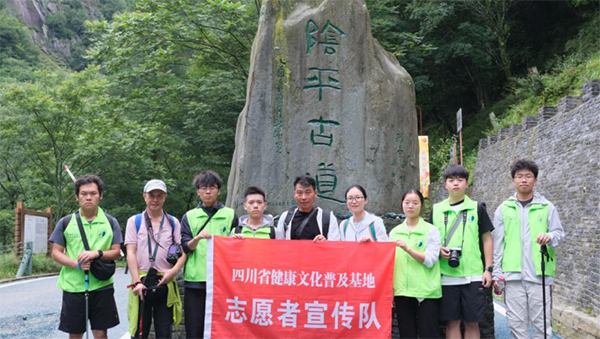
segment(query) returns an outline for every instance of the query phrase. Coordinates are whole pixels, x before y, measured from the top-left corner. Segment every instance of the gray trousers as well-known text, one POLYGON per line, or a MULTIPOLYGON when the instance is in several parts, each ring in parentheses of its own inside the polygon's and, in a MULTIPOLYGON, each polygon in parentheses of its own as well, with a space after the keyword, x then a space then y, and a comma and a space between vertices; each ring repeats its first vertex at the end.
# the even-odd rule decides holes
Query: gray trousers
MULTIPOLYGON (((543 320, 543 304, 542 285, 521 280, 516 281, 506 281, 505 290, 505 301, 507 308, 506 314, 512 337, 518 339, 529 338, 529 333, 528 328, 530 321, 532 325, 534 338, 544 339, 543 331, 544 327, 543 320)), ((551 319, 552 301, 552 286, 546 285, 546 326, 548 339, 552 337, 551 319)))

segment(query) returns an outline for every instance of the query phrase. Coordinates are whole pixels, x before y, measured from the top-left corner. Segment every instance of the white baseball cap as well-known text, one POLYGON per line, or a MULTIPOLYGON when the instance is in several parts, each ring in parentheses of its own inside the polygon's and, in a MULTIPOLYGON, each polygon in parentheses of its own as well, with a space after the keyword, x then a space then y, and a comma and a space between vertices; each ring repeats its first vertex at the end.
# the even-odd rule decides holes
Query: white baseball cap
POLYGON ((166 193, 167 193, 167 189, 166 185, 162 180, 154 179, 149 181, 148 181, 144 188, 144 193, 146 193, 156 189, 160 190, 166 193))

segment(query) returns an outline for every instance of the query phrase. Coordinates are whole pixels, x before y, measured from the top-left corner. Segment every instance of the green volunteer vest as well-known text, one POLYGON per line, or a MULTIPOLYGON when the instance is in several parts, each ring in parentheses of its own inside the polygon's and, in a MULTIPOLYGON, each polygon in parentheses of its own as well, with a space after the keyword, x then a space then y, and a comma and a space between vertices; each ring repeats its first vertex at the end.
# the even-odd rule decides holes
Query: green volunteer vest
MULTIPOLYGON (((440 267, 438 260, 430 269, 416 260, 401 248, 396 247, 394 275, 393 283, 395 296, 402 296, 420 298, 442 298, 440 267)), ((426 248, 426 241, 431 230, 434 226, 428 223, 421 218, 417 226, 409 233, 406 227, 406 221, 400 225, 396 226, 390 233, 390 237, 392 241, 403 240, 411 249, 421 252, 425 252, 426 248)))
MULTIPOLYGON (((521 272, 522 268, 522 249, 520 231, 521 224, 516 200, 511 199, 504 202, 502 206, 502 211, 503 223, 505 228, 504 243, 504 252, 502 262, 502 270, 505 272, 521 272)), ((547 233, 549 229, 548 221, 549 206, 536 203, 532 203, 529 209, 528 220, 530 230, 532 257, 537 276, 542 276, 541 265, 541 254, 540 250, 541 246, 535 242, 536 237, 541 233, 547 233)), ((554 276, 556 268, 556 260, 552 260, 545 263, 545 272, 547 276, 554 276)), ((555 259, 555 249, 547 245, 548 252, 551 258, 555 259)))
MULTIPOLYGON (((98 208, 98 213, 96 218, 90 223, 82 217, 83 228, 91 250, 98 250, 107 251, 111 248, 113 237, 113 230, 105 214, 101 208, 98 208)), ((83 270, 62 266, 57 284, 57 286, 64 291, 74 293, 81 292, 85 292, 85 274, 83 270)), ((70 259, 77 260, 78 255, 86 250, 84 246, 76 219, 75 214, 72 214, 70 222, 64 229, 65 245, 65 253, 70 259)), ((113 277, 105 281, 101 281, 97 279, 90 272, 89 277, 89 291, 93 291, 113 283, 113 277)))
POLYGON ((242 227, 241 232, 240 234, 248 238, 269 239, 271 239, 270 235, 271 233, 271 226, 262 226, 257 229, 254 232, 251 228, 243 226, 242 227))
POLYGON ((447 276, 462 277, 474 276, 483 274, 484 269, 481 258, 479 230, 477 208, 477 202, 466 196, 458 214, 451 206, 448 199, 434 205, 433 212, 433 224, 437 227, 440 232, 442 246, 443 246, 448 232, 449 233, 458 217, 461 218, 460 224, 452 237, 450 242, 447 247, 460 247, 463 245, 459 266, 455 268, 450 267, 447 260, 440 257, 440 265, 442 274, 447 276), (463 241, 463 226, 462 215, 463 211, 467 211, 467 220, 464 231, 464 244, 463 241), (445 226, 444 217, 447 212, 448 218, 447 226, 445 226))
MULTIPOLYGON (((207 239, 201 239, 198 244, 195 250, 188 256, 185 267, 185 273, 184 280, 188 282, 206 282, 206 273, 207 239)), ((229 236, 231 232, 231 227, 233 219, 235 215, 232 208, 224 207, 218 210, 204 229, 206 231, 212 235, 221 236, 229 236)), ((197 208, 186 213, 188 222, 193 236, 196 236, 208 218, 208 216, 202 208, 197 208)))

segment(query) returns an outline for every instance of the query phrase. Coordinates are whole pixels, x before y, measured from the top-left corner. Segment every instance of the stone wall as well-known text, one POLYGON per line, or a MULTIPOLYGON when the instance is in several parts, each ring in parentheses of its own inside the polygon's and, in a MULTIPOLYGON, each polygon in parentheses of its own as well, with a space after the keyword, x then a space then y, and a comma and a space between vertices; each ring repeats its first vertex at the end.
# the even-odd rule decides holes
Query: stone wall
POLYGON ((509 170, 511 163, 520 158, 527 158, 535 161, 540 167, 536 189, 556 205, 567 237, 557 251, 557 272, 555 280, 553 315, 555 329, 561 330, 570 337, 599 338, 600 310, 600 228, 598 224, 600 217, 600 167, 598 163, 600 156, 600 79, 584 84, 582 97, 564 97, 556 107, 541 107, 538 116, 524 118, 522 124, 503 129, 496 135, 480 140, 478 157, 473 177, 475 184, 472 195, 476 200, 485 201, 491 216, 500 203, 514 193, 509 170))

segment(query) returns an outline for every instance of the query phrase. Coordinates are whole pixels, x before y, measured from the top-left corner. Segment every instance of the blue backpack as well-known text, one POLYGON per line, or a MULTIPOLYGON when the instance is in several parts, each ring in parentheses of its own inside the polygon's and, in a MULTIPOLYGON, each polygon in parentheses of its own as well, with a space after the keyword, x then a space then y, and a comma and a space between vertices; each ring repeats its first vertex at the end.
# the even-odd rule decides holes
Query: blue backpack
MULTIPOLYGON (((136 233, 137 231, 138 233, 141 225, 142 217, 142 213, 140 213, 135 216, 136 233)), ((168 214, 167 215, 170 221, 172 228, 172 233, 174 233, 175 223, 173 216, 172 216, 168 214)))

